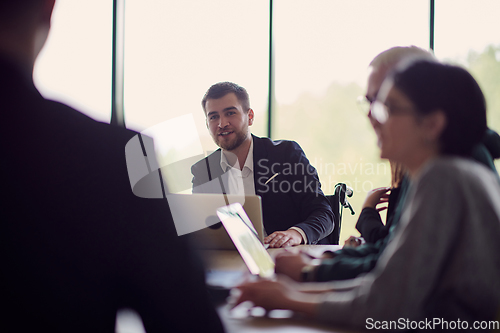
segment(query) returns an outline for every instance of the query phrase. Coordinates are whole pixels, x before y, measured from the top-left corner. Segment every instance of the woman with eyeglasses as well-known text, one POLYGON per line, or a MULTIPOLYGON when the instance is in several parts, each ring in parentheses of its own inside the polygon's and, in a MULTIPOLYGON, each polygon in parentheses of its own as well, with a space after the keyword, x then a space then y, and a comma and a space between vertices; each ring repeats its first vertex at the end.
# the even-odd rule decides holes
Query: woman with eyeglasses
POLYGON ((410 185, 397 226, 373 271, 354 280, 331 284, 333 290, 340 286, 346 290, 314 295, 300 293, 287 281, 262 281, 244 284, 238 287, 241 292, 237 304, 247 300, 266 309, 289 309, 331 324, 361 329, 389 328, 394 329, 435 329, 444 330, 458 328, 473 330, 485 327, 475 321, 492 320, 499 310, 500 298, 500 185, 491 170, 467 158, 476 144, 480 142, 486 130, 486 109, 484 97, 477 83, 467 71, 459 67, 426 61, 416 61, 398 69, 387 78, 368 114, 378 138, 381 157, 400 163, 408 170, 410 185))

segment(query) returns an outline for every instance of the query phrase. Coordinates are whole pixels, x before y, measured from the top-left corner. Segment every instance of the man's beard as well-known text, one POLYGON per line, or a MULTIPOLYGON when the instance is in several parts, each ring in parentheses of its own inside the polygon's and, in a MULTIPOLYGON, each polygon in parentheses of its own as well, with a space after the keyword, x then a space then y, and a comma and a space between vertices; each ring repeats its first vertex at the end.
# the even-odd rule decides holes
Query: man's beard
POLYGON ((237 148, 247 139, 248 131, 240 131, 236 132, 235 130, 236 137, 232 141, 228 142, 222 142, 222 141, 218 135, 217 137, 216 144, 221 148, 227 151, 231 151, 237 148))

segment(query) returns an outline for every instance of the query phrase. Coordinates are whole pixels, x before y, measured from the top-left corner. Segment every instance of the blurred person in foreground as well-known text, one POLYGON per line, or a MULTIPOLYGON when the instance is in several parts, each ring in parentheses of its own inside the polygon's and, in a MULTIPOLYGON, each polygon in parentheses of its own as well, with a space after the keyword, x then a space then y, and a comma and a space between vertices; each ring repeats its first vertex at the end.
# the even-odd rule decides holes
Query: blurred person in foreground
POLYGON ((166 200, 141 199, 132 193, 125 157, 125 144, 138 133, 95 121, 63 104, 44 99, 34 86, 32 76, 34 63, 48 36, 54 0, 0 0, 0 107, 2 118, 0 126, 2 190, 0 202, 1 219, 0 226, 0 309, 0 324, 4 332, 115 332, 115 319, 118 308, 132 308, 140 314, 147 332, 193 332, 200 331, 223 332, 222 325, 207 296, 203 273, 191 251, 177 235, 166 200))
MULTIPOLYGON (((474 78, 465 70, 459 67, 421 60, 401 67, 386 79, 372 104, 369 116, 378 137, 381 157, 400 163, 407 168, 410 184, 398 227, 392 235, 374 270, 353 280, 330 283, 333 292, 317 295, 310 295, 298 292, 293 285, 282 281, 261 281, 239 285, 241 293, 236 303, 249 301, 266 309, 289 309, 331 324, 359 329, 374 328, 374 322, 379 328, 410 329, 404 324, 413 321, 443 324, 431 328, 444 330, 451 329, 445 322, 462 323, 462 328, 474 329, 474 321, 492 320, 499 309, 500 293, 500 187, 494 173, 486 167, 467 158, 476 144, 480 142, 486 130, 486 108, 484 96, 474 78)), ((430 328, 420 325, 420 329, 430 328)))

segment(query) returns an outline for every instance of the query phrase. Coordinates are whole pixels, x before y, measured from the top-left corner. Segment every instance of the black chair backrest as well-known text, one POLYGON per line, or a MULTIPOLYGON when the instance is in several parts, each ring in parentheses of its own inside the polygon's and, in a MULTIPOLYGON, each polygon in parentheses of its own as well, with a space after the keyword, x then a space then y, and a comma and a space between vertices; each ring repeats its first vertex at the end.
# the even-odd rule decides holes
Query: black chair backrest
POLYGON ((349 208, 353 216, 354 212, 348 201, 346 195, 350 198, 353 194, 352 188, 347 187, 346 183, 338 183, 335 187, 333 195, 326 195, 326 197, 330 203, 332 210, 334 214, 334 228, 331 234, 326 237, 329 243, 329 244, 338 245, 339 243, 341 225, 343 208, 349 208))
POLYGON ((339 243, 340 232, 341 222, 341 217, 340 215, 342 211, 342 207, 339 201, 339 197, 338 193, 333 195, 326 195, 326 197, 330 203, 331 207, 334 214, 334 228, 331 234, 326 237, 328 241, 329 244, 338 245, 339 243))

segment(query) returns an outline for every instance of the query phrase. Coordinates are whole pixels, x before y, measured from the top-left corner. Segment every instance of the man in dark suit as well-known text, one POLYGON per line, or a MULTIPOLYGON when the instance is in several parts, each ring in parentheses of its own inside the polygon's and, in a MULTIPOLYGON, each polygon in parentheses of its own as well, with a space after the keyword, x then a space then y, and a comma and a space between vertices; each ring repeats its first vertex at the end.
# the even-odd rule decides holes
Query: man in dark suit
POLYGON ((63 104, 44 99, 33 85, 32 74, 34 62, 47 37, 54 0, 1 0, 0 5, 0 107, 2 118, 0 123, 1 161, 0 234, 0 320, 1 330, 7 332, 114 332, 116 313, 120 307, 132 308, 139 313, 148 332, 223 332, 222 325, 207 296, 202 271, 188 246, 177 236, 166 200, 141 199, 132 193, 125 157, 125 144, 138 133, 97 122, 63 104))
POLYGON ((283 247, 304 244, 318 244, 333 231, 333 213, 328 201, 321 190, 317 172, 311 165, 299 145, 292 141, 273 141, 267 138, 260 138, 250 134, 249 127, 253 123, 254 114, 249 105, 249 98, 245 88, 230 82, 222 82, 214 85, 209 89, 202 100, 202 104, 206 117, 207 126, 214 141, 221 148, 192 166, 193 182, 193 193, 255 194, 262 196, 264 226, 268 236, 263 240, 272 247, 283 247))

